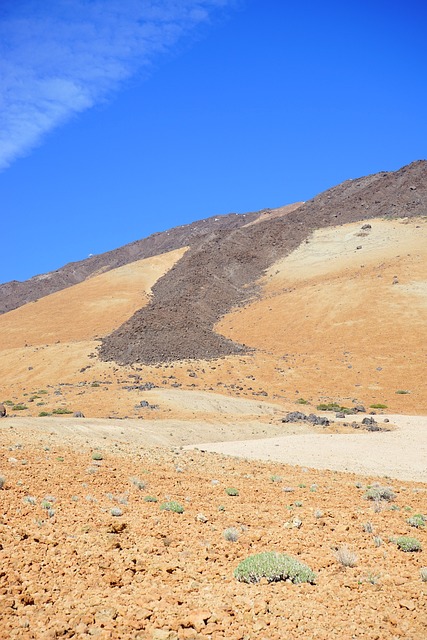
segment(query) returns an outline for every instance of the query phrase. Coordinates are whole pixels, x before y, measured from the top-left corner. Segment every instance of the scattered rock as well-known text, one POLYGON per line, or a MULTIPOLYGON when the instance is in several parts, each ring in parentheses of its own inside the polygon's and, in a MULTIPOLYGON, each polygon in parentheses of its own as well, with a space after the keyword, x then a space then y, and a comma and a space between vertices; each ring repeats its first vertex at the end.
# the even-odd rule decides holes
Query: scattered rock
POLYGON ((84 414, 80 411, 77 411, 73 413, 73 417, 76 418, 85 418, 84 414))
POLYGON ((315 425, 325 426, 329 426, 330 423, 328 419, 324 417, 318 416, 312 413, 308 415, 298 411, 288 413, 282 420, 281 419, 282 423, 308 422, 315 425))
POLYGON ((0 404, 0 417, 5 417, 7 413, 6 406, 4 404, 0 404))

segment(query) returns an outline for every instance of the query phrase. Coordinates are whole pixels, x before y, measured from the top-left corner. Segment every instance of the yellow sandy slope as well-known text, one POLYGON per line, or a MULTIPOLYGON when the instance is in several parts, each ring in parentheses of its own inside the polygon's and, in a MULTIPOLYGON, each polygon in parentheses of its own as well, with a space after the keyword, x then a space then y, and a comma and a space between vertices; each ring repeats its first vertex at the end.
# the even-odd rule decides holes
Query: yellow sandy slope
POLYGON ((320 400, 361 398, 372 403, 383 403, 409 411, 427 411, 426 371, 427 339, 427 225, 425 220, 386 221, 378 219, 371 222, 372 229, 363 231, 360 223, 318 231, 289 256, 273 264, 262 281, 262 298, 226 316, 217 326, 219 333, 259 350, 255 360, 258 364, 263 353, 270 375, 266 377, 276 387, 280 374, 282 390, 320 400), (396 394, 396 391, 410 391, 410 394, 396 394))
POLYGON ((172 267, 183 254, 186 249, 179 249, 165 254, 137 261, 121 267, 93 277, 79 284, 55 293, 0 316, 1 349, 5 349, 33 345, 45 345, 60 342, 69 342, 87 340, 106 335, 126 321, 138 309, 144 306, 148 301, 152 285, 172 267))

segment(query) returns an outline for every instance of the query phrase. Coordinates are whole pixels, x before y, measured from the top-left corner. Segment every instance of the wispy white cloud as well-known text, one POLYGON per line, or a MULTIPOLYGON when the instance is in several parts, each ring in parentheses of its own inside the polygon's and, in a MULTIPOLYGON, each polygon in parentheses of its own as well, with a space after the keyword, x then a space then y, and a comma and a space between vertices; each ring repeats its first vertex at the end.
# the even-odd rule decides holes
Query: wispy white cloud
POLYGON ((208 19, 212 12, 219 8, 231 4, 231 0, 2 0, 0 7, 0 170, 4 169, 39 145, 48 132, 109 96, 125 80, 151 61, 154 55, 169 49, 187 32, 208 19))

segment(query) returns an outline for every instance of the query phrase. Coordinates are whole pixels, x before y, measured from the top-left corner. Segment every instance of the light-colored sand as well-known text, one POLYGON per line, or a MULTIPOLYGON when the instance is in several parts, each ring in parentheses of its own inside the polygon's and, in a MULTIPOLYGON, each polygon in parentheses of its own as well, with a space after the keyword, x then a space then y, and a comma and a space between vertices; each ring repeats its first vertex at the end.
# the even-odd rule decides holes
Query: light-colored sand
MULTIPOLYGON (((355 473, 372 476, 387 476, 400 479, 427 482, 427 417, 392 415, 387 416, 393 429, 387 432, 323 433, 320 427, 315 432, 304 424, 287 425, 277 421, 273 424, 267 424, 261 420, 266 416, 261 413, 258 420, 253 416, 244 421, 236 419, 230 413, 227 420, 203 419, 184 420, 172 419, 153 420, 147 419, 133 419, 120 420, 60 418, 5 418, 0 421, 0 433, 19 442, 35 443, 47 441, 75 447, 125 445, 134 448, 150 446, 182 446, 188 449, 195 448, 243 458, 355 473)), ((377 416, 380 426, 385 416, 377 416)))
POLYGON ((251 459, 271 461, 322 469, 353 472, 365 475, 387 476, 400 479, 427 482, 427 417, 394 415, 386 416, 398 427, 388 432, 357 432, 353 434, 318 434, 310 433, 282 436, 260 440, 244 440, 222 443, 205 443, 196 447, 203 450, 251 459))

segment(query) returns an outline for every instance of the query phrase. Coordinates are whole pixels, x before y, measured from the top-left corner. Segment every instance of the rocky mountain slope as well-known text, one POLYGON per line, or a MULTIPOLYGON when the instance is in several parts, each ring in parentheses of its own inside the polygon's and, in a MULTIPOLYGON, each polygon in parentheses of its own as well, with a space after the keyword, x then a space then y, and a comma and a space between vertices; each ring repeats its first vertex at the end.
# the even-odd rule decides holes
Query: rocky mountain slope
POLYGON ((232 230, 260 216, 263 212, 254 212, 243 215, 233 214, 212 217, 174 228, 168 231, 156 233, 146 238, 141 239, 119 248, 102 254, 92 256, 84 260, 70 263, 55 271, 35 276, 25 282, 13 281, 0 285, 0 314, 5 313, 33 301, 79 283, 93 276, 122 266, 138 260, 147 258, 192 245, 197 244, 212 233, 220 229, 226 231, 232 230))
POLYGON ((101 358, 128 364, 134 362, 150 363, 216 357, 245 352, 244 345, 233 342, 214 332, 214 324, 235 306, 241 305, 256 295, 258 279, 273 262, 295 250, 314 230, 383 216, 387 218, 423 216, 427 214, 427 161, 418 161, 395 172, 381 173, 354 180, 350 180, 319 195, 312 200, 281 216, 265 216, 259 219, 257 224, 247 224, 231 229, 220 229, 196 243, 170 271, 155 284, 151 302, 105 339, 100 350, 101 358))

